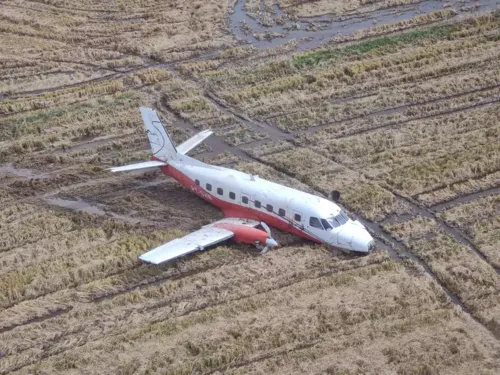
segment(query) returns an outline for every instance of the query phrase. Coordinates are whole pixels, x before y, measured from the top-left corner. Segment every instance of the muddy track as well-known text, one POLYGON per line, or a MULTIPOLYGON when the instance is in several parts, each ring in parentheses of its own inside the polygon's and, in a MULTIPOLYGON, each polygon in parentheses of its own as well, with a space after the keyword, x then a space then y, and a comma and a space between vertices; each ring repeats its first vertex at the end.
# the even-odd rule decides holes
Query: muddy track
POLYGON ((474 200, 500 194, 500 187, 496 186, 498 187, 494 187, 487 189, 478 191, 468 194, 460 196, 456 198, 444 201, 429 207, 432 211, 436 212, 443 211, 456 206, 474 201, 474 200))
POLYGON ((226 101, 222 99, 217 97, 214 92, 209 91, 205 91, 204 96, 213 104, 221 110, 224 114, 228 114, 232 115, 248 125, 251 125, 252 129, 260 133, 264 133, 268 135, 273 139, 280 139, 287 140, 292 138, 292 135, 285 133, 276 127, 268 124, 264 122, 257 121, 251 118, 245 114, 231 107, 226 101))
MULTIPOLYGON (((481 103, 471 104, 473 105, 467 105, 426 115, 412 117, 402 121, 398 120, 389 122, 373 127, 354 131, 339 135, 335 138, 339 139, 351 137, 386 128, 395 127, 406 124, 413 121, 424 120, 430 119, 462 112, 495 104, 500 102, 500 98, 494 98, 481 103)), ((388 109, 379 110, 362 115, 354 116, 353 117, 310 128, 295 133, 296 135, 303 134, 311 134, 321 130, 328 129, 335 125, 359 119, 373 117, 390 114, 399 113, 407 108, 395 111, 392 111, 388 109)))
POLYGON ((1 307, 5 310, 11 308, 21 303, 29 301, 34 301, 48 296, 53 295, 63 290, 73 290, 79 287, 85 286, 97 280, 104 280, 111 277, 116 276, 139 267, 142 263, 137 262, 121 269, 113 271, 107 274, 100 278, 97 278, 87 283, 73 283, 67 286, 62 289, 60 289, 53 291, 48 291, 37 295, 31 298, 27 298, 20 301, 7 305, 1 307))
POLYGON ((391 215, 378 222, 379 225, 383 226, 387 226, 401 223, 415 219, 418 216, 414 214, 403 213, 405 214, 399 214, 391 215))
POLYGON ((472 181, 476 181, 486 177, 495 173, 500 172, 500 168, 495 170, 486 172, 479 174, 473 178, 466 178, 455 181, 451 184, 442 184, 437 186, 433 188, 416 194, 411 196, 412 199, 419 200, 420 195, 430 194, 451 186, 452 187, 459 184, 465 183, 472 180, 472 181))
POLYGON ((75 73, 75 70, 64 70, 58 69, 60 70, 49 71, 39 72, 30 74, 16 75, 10 75, 8 79, 16 80, 21 79, 28 79, 26 78, 33 79, 34 77, 43 76, 59 75, 64 74, 71 74, 75 73))
MULTIPOLYGON (((38 61, 42 62, 53 63, 65 64, 74 65, 79 65, 91 68, 95 70, 99 70, 108 71, 116 73, 122 73, 124 72, 115 68, 107 67, 96 64, 95 64, 88 62, 81 62, 68 60, 56 59, 41 59, 38 61)), ((122 58, 125 57, 129 57, 127 56, 122 56, 122 58)), ((44 74, 46 73, 42 73, 40 74, 44 74)), ((114 60, 109 60, 112 61, 114 60)))
MULTIPOLYGON (((386 115, 396 113, 400 113, 408 109, 415 107, 428 105, 462 97, 468 95, 483 92, 500 88, 500 84, 494 84, 466 91, 422 101, 413 102, 397 106, 389 107, 384 108, 358 115, 341 119, 322 125, 310 127, 304 132, 312 131, 313 133, 316 129, 330 126, 334 124, 366 117, 372 117, 386 115)), ((373 92, 362 95, 334 99, 333 104, 345 104, 353 101, 370 97, 377 96, 377 92, 373 92)), ((285 116, 296 113, 300 113, 302 109, 274 114, 265 118, 264 121, 266 121, 273 118, 285 116)))
MULTIPOLYGON (((271 12, 265 9, 263 13, 272 15, 273 23, 264 25, 259 19, 252 18, 245 9, 246 0, 239 0, 235 2, 234 11, 230 16, 229 28, 232 34, 238 39, 246 42, 258 48, 275 48, 293 40, 300 41, 296 50, 303 51, 319 47, 329 42, 335 37, 352 34, 358 30, 372 28, 375 20, 377 26, 409 20, 415 16, 439 11, 443 9, 443 2, 438 0, 426 0, 415 4, 397 5, 381 9, 370 9, 369 6, 344 15, 340 17, 329 15, 306 17, 292 17, 275 3, 271 12), (275 21, 280 18, 280 22, 275 21)), ((496 9, 496 0, 479 0, 480 10, 472 7, 479 2, 471 0, 458 1, 452 0, 448 4, 453 7, 455 15, 477 13, 496 9), (465 11, 468 6, 473 11, 465 11)))
MULTIPOLYGON (((72 7, 64 7, 66 6, 47 4, 46 1, 40 0, 30 0, 26 2, 29 3, 34 3, 50 9, 50 8, 55 9, 53 10, 59 14, 60 9, 61 10, 66 10, 80 12, 89 13, 87 12, 94 13, 102 13, 106 14, 113 13, 119 13, 122 11, 118 10, 95 9, 82 8, 72 7)), ((33 8, 25 7, 28 9, 32 9, 33 8)))
POLYGON ((500 275, 500 268, 491 263, 487 255, 478 248, 463 234, 457 229, 453 227, 436 215, 435 211, 414 200, 410 197, 406 197, 393 190, 388 186, 383 186, 399 199, 409 205, 414 212, 423 217, 427 217, 436 221, 444 232, 452 237, 460 243, 471 250, 479 257, 487 263, 500 275))
MULTIPOLYGON (((251 160, 248 155, 237 146, 232 146, 222 139, 214 134, 203 142, 214 152, 221 153, 228 151, 241 158, 244 160, 251 160)), ((200 131, 195 126, 186 120, 179 116, 180 115, 163 100, 158 100, 155 107, 162 108, 172 114, 176 119, 175 123, 174 125, 179 128, 185 129, 194 134, 200 131)), ((224 110, 224 109, 215 103, 219 108, 219 109, 224 110)), ((205 96, 209 101, 211 99, 205 96)))
POLYGON ((24 322, 0 328, 0 335, 4 333, 8 332, 19 327, 22 327, 27 325, 41 323, 47 320, 58 317, 72 310, 74 308, 71 306, 55 309, 45 314, 35 317, 31 318, 24 322))
POLYGON ((206 373, 207 375, 223 373, 229 369, 234 370, 273 358, 274 357, 291 353, 302 350, 308 349, 323 341, 318 339, 319 340, 315 340, 298 344, 290 348, 286 348, 278 350, 275 350, 269 353, 260 354, 251 359, 247 360, 242 360, 234 362, 228 365, 221 366, 206 373))
POLYGON ((114 73, 99 77, 71 84, 63 85, 51 88, 19 92, 8 97, 12 100, 18 99, 22 97, 29 96, 36 96, 41 95, 52 92, 84 86, 91 84, 96 83, 103 81, 115 79, 121 77, 123 73, 114 73))

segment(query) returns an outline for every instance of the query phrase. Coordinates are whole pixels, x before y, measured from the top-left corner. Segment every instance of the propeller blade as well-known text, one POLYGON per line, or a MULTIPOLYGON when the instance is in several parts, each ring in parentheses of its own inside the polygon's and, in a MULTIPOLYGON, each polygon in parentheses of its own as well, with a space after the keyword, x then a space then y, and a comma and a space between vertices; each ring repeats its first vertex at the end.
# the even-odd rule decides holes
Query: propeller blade
POLYGON ((260 224, 264 229, 267 233, 270 238, 271 236, 271 232, 269 227, 265 222, 261 221, 260 224))
POLYGON ((260 253, 261 254, 265 254, 268 250, 269 246, 265 246, 260 253))

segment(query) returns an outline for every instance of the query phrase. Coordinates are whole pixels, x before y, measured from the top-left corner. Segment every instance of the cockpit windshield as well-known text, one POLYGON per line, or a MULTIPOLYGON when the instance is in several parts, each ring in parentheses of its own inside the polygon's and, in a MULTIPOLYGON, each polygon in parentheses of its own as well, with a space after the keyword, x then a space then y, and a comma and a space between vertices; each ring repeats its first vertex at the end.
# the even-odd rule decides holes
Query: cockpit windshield
POLYGON ((338 215, 330 217, 330 218, 321 220, 326 230, 331 229, 339 227, 344 224, 345 224, 350 220, 346 213, 344 211, 340 211, 338 215))

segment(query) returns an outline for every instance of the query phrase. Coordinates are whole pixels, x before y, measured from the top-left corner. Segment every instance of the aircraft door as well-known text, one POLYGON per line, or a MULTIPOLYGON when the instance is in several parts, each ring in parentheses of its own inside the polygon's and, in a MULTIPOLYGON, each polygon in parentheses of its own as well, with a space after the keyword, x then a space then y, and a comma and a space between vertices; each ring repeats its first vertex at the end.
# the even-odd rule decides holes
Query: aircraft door
POLYGON ((325 236, 327 235, 327 231, 324 228, 321 222, 320 218, 313 216, 308 216, 302 219, 304 220, 304 225, 307 231, 319 239, 325 240, 325 236))

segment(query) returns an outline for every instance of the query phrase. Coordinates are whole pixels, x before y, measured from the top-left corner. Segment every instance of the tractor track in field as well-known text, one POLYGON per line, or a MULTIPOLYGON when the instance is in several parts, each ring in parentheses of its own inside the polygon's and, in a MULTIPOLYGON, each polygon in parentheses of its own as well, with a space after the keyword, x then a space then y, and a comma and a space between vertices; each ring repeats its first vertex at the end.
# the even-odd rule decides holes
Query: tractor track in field
MULTIPOLYGON (((339 139, 353 137, 382 129, 396 127, 406 124, 413 121, 426 120, 454 114, 474 109, 496 104, 500 102, 500 97, 487 100, 487 101, 470 105, 466 105, 456 108, 436 112, 436 113, 427 114, 413 117, 403 120, 390 121, 380 125, 368 128, 356 130, 337 135, 335 139, 339 139)), ((372 112, 332 122, 327 124, 309 128, 295 133, 296 134, 313 134, 321 130, 327 130, 336 125, 359 119, 379 116, 389 114, 399 113, 407 108, 403 105, 401 110, 384 109, 372 112)))
POLYGON ((7 332, 11 331, 19 327, 28 326, 26 325, 41 323, 47 320, 58 317, 72 310, 74 308, 71 306, 67 306, 55 309, 54 309, 45 314, 30 318, 24 322, 18 323, 0 328, 0 335, 7 332))
POLYGON ((237 361, 232 363, 228 366, 221 366, 208 372, 207 371, 207 375, 215 374, 219 374, 230 368, 234 370, 273 358, 274 357, 302 350, 308 349, 323 341, 318 339, 311 341, 297 344, 290 348, 286 348, 273 351, 269 353, 264 353, 256 355, 254 358, 250 359, 237 361))
POLYGON ((115 270, 107 274, 100 278, 93 279, 93 281, 85 283, 73 283, 66 286, 62 289, 47 291, 39 294, 30 298, 23 299, 23 300, 2 306, 2 309, 6 310, 14 307, 25 302, 32 302, 55 294, 61 291, 65 291, 74 290, 79 287, 81 287, 90 284, 95 281, 100 280, 104 280, 108 278, 116 276, 131 270, 140 266, 140 263, 135 263, 127 267, 117 270, 115 270))
MULTIPOLYGON (((442 190, 451 186, 452 187, 459 184, 465 183, 469 181, 476 181, 498 172, 500 172, 500 168, 492 171, 488 171, 477 175, 473 178, 466 178, 455 181, 453 183, 441 184, 431 189, 412 195, 411 198, 420 201, 419 197, 423 195, 430 194, 442 190)), ((438 203, 429 205, 430 207, 435 206, 442 202, 438 202, 438 203)), ((459 197, 451 199, 454 200, 459 197)), ((495 186, 491 187, 495 189, 495 186)), ((485 189, 489 190, 490 188, 485 189)), ((464 194, 467 195, 469 194, 464 194)))
POLYGON ((410 206, 412 210, 420 216, 432 219, 438 223, 438 224, 444 232, 466 247, 473 251, 478 257, 485 261, 488 265, 492 267, 495 272, 500 276, 500 268, 490 262, 486 254, 482 251, 463 234, 458 230, 436 215, 435 211, 414 200, 410 197, 406 197, 396 192, 388 187, 384 187, 387 189, 396 197, 410 206))
POLYGON ((432 210, 432 211, 437 212, 444 211, 459 205, 468 203, 473 201, 479 199, 500 194, 500 186, 490 188, 486 189, 459 196, 459 197, 448 200, 443 201, 439 203, 432 205, 428 208, 432 210))
MULTIPOLYGON (((438 103, 462 97, 467 95, 479 93, 500 88, 500 84, 494 84, 486 86, 479 87, 465 91, 437 97, 431 99, 412 102, 396 106, 383 108, 363 114, 333 121, 329 123, 317 126, 311 127, 305 130, 306 133, 310 128, 314 133, 314 129, 321 127, 327 127, 333 124, 357 119, 365 117, 373 117, 388 114, 399 113, 407 109, 415 107, 438 103)), ((357 100, 377 96, 377 92, 373 92, 367 94, 355 96, 338 98, 334 99, 334 104, 345 104, 357 100)), ((278 113, 264 118, 264 122, 274 118, 285 116, 296 113, 300 113, 302 109, 298 110, 278 113)))

